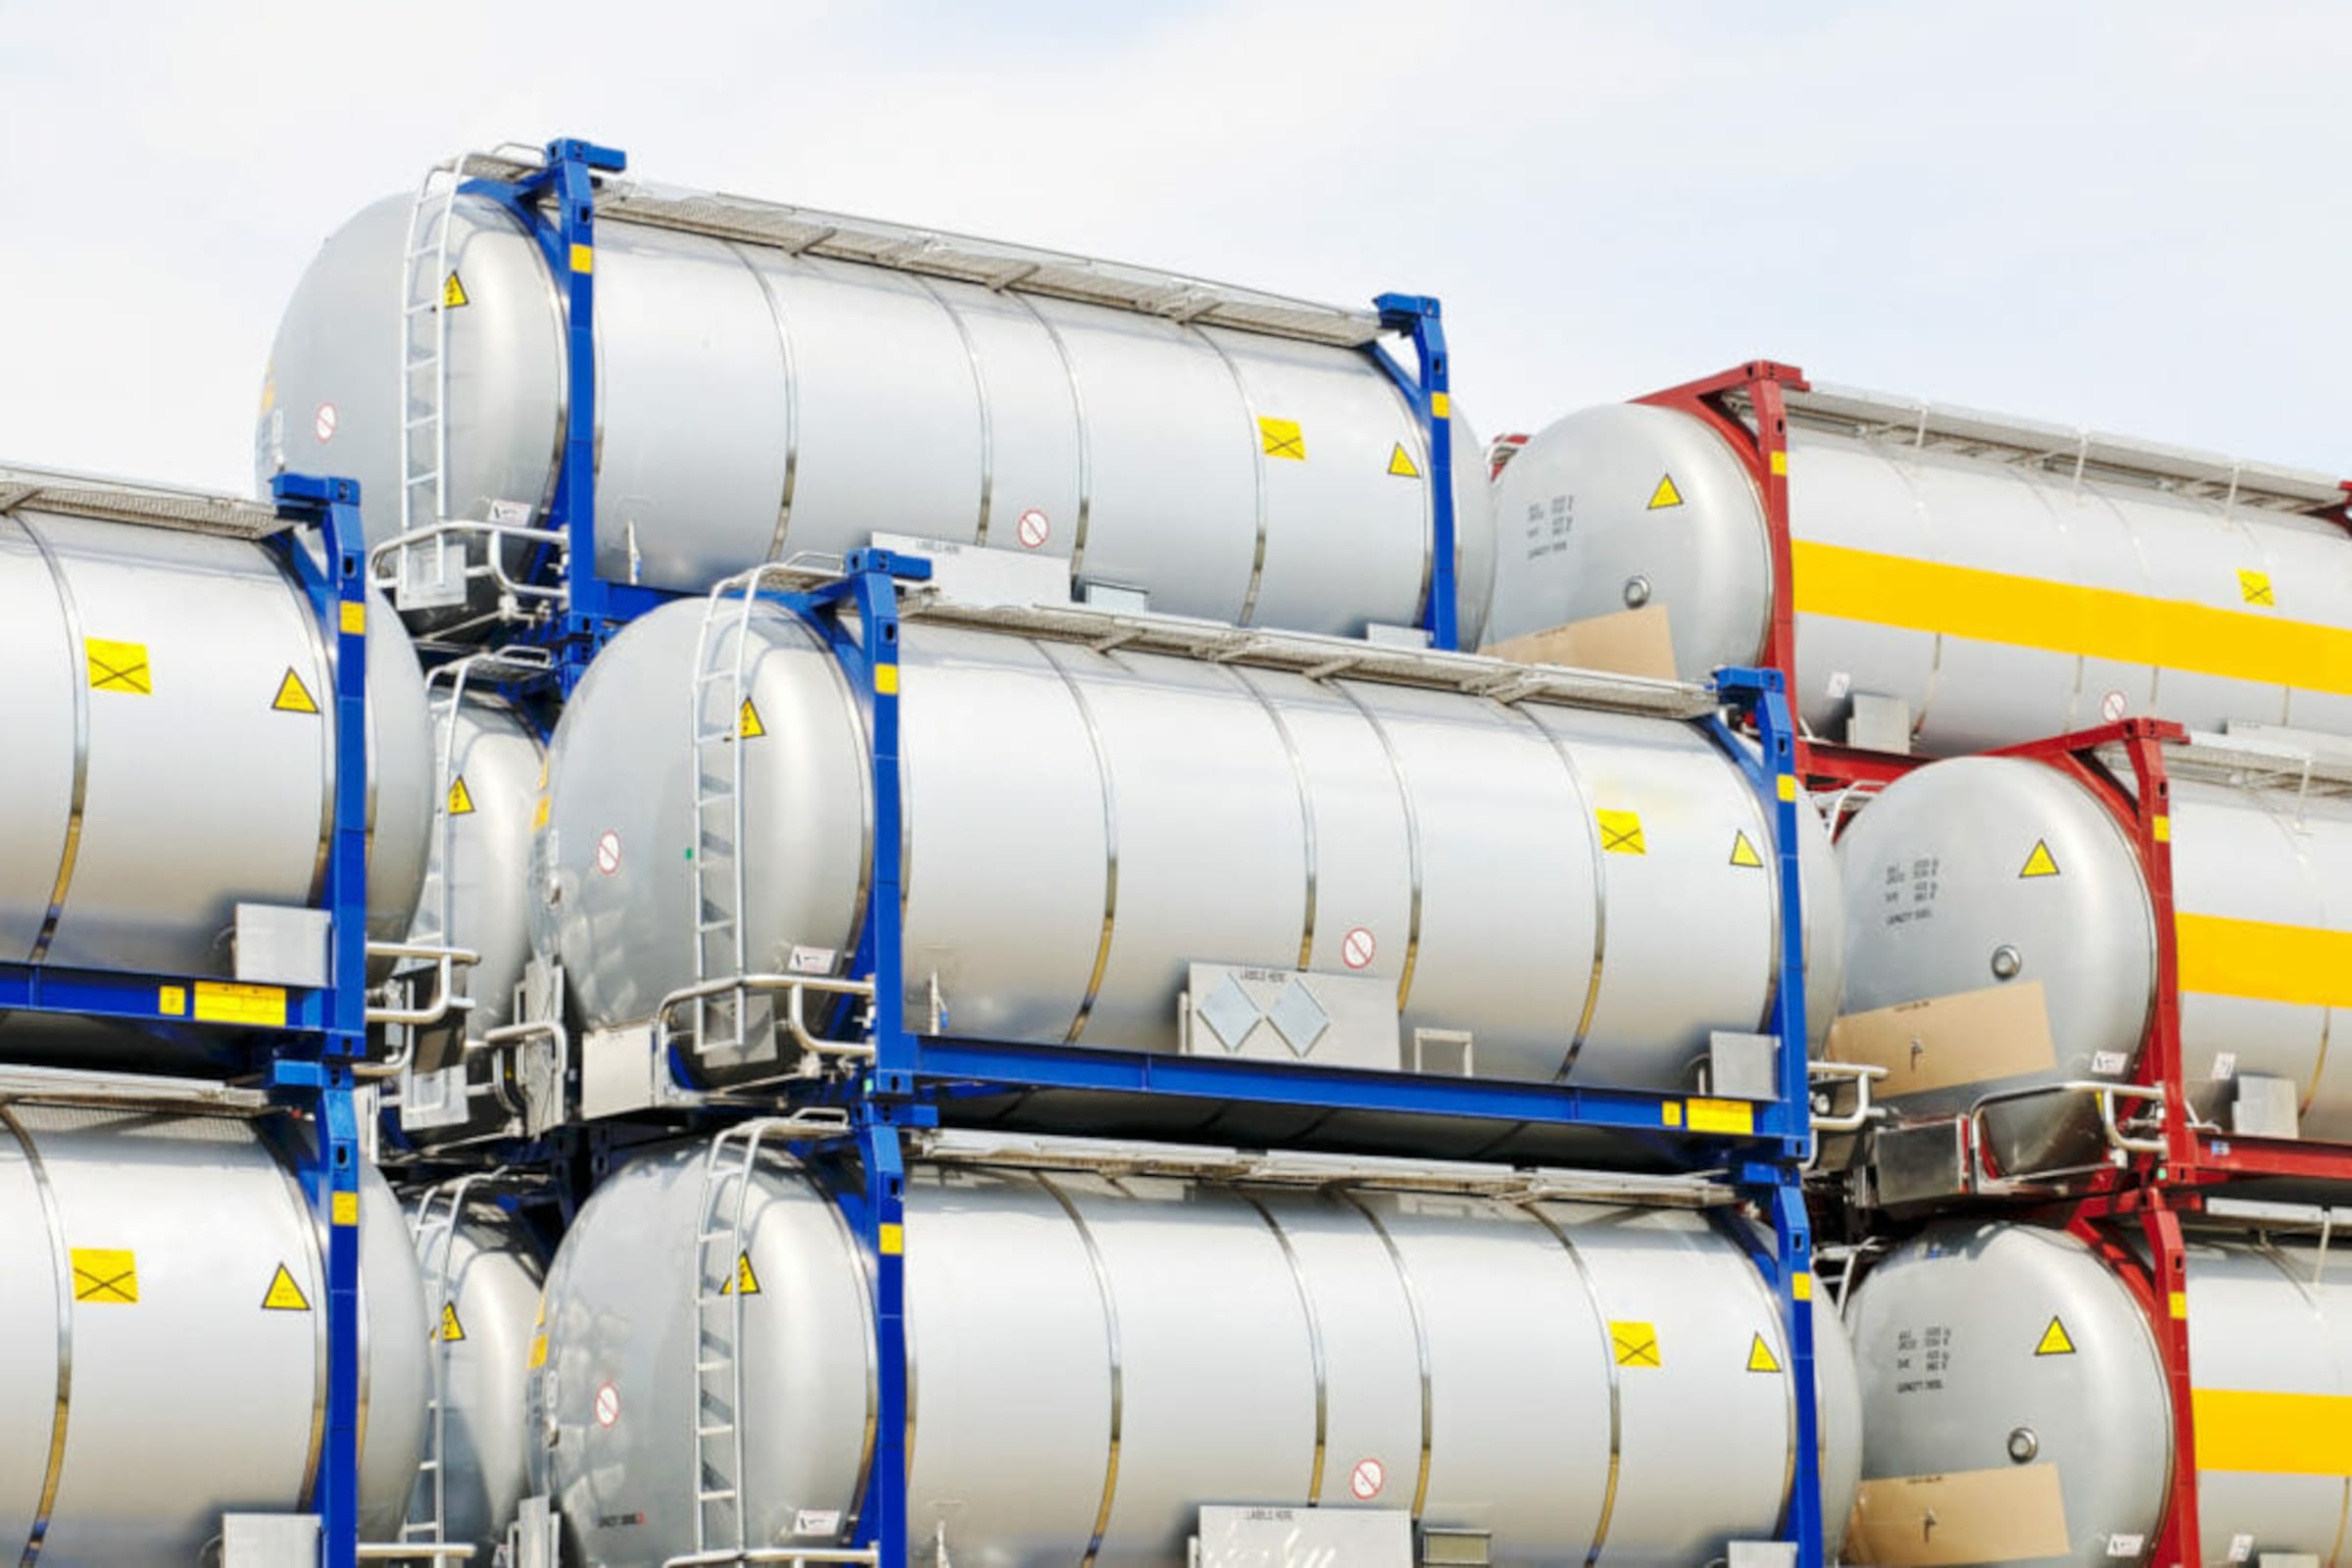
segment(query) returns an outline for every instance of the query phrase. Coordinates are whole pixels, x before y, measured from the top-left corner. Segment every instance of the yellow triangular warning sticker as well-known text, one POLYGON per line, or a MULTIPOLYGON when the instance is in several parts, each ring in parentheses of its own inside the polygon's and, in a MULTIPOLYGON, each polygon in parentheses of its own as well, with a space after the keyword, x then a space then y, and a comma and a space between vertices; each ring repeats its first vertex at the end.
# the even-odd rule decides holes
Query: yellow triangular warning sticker
POLYGON ((1678 507, 1685 503, 1670 474, 1662 476, 1648 501, 1646 510, 1657 510, 1678 507))
POLYGON ((461 775, 454 779, 449 791, 447 801, 447 810, 450 815, 470 814, 475 808, 465 781, 461 775))
POLYGON ((465 1341, 466 1337, 453 1303, 444 1303, 440 1319, 439 1338, 446 1343, 455 1343, 465 1341))
POLYGON ((2060 1318, 2054 1315, 2034 1350, 2035 1356, 2067 1355, 2076 1353, 2076 1348, 2060 1318))
POLYGON ((1744 831, 1737 831, 1729 862, 1732 866, 1761 868, 1765 862, 1744 831))
POLYGON ((722 1288, 721 1295, 729 1295, 739 1291, 746 1296, 761 1294, 761 1289, 746 1252, 739 1252, 738 1266, 732 1281, 722 1288))
POLYGON ((1411 457, 1401 443, 1396 443, 1386 471, 1391 475, 1411 478, 1420 478, 1420 471, 1411 457))
POLYGON ((457 272, 452 270, 445 281, 442 299, 443 306, 450 309, 461 308, 469 304, 469 299, 457 272))
POLYGON ((2019 873, 2020 878, 2051 877, 2059 875, 2060 871, 2049 850, 2045 840, 2038 840, 2019 873))
POLYGON ((317 714, 319 710, 311 694, 294 669, 287 667, 270 707, 272 710, 317 714))
POLYGON ((261 1305, 265 1310, 309 1311, 311 1305, 286 1266, 281 1262, 276 1268, 268 1287, 261 1305))
POLYGON ((742 703, 739 717, 739 736, 744 739, 759 738, 766 734, 763 725, 751 699, 747 697, 742 703))
POLYGON ((1758 1333, 1752 1336, 1750 1350, 1744 1368, 1750 1373, 1779 1373, 1783 1368, 1762 1335, 1758 1333))

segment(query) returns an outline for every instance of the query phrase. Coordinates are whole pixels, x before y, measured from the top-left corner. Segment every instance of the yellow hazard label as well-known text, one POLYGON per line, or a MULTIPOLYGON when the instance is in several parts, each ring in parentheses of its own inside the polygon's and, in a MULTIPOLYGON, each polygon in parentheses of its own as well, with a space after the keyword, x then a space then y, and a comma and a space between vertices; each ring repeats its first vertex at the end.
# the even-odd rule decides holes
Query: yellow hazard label
POLYGON ((457 271, 453 270, 447 276, 442 293, 442 305, 448 309, 462 308, 469 304, 469 298, 457 271))
POLYGON ((2038 1356, 2070 1355, 2076 1353, 2076 1348, 2060 1318, 2054 1315, 2036 1345, 2034 1354, 2038 1356))
POLYGON ((1663 1362, 1658 1338, 1653 1324, 1645 1321, 1613 1320, 1608 1324, 1616 1365, 1620 1366, 1662 1368, 1663 1362))
POLYGON ((136 1304, 139 1299, 134 1251, 130 1250, 73 1248, 70 1251, 74 1300, 94 1303, 136 1304))
POLYGON ((1751 1345, 1745 1363, 1745 1370, 1751 1373, 1777 1374, 1782 1371, 1782 1366, 1762 1334, 1757 1333, 1752 1336, 1751 1345))
POLYGON ((355 1226, 359 1223, 360 1201, 358 1193, 354 1191, 336 1191, 331 1195, 330 1207, 330 1222, 337 1226, 355 1226))
POLYGON ((1682 506, 1685 501, 1669 473, 1661 476, 1646 505, 1646 510, 1660 510, 1682 506))
POLYGON ((2037 841, 2019 873, 2020 879, 2058 876, 2061 872, 2044 839, 2037 841))
POLYGON ((1753 1133, 1753 1107, 1747 1102, 1706 1098, 1693 1098, 1687 1101, 1686 1119, 1690 1131, 1696 1132, 1747 1136, 1753 1133))
POLYGON ((1387 471, 1390 475, 1416 479, 1420 477, 1420 470, 1401 442, 1394 445, 1387 471))
POLYGON ((1601 809, 1595 812, 1603 853, 1642 856, 1646 854, 1642 819, 1637 811, 1601 809))
POLYGON ((339 604, 339 627, 344 634, 363 635, 366 629, 366 604, 362 601, 346 601, 339 604))
POLYGON ((739 1252, 738 1263, 732 1277, 721 1289, 722 1296, 740 1293, 745 1296, 761 1295, 761 1288, 746 1251, 739 1252))
POLYGON ((753 701, 747 697, 742 703, 739 714, 739 736, 744 739, 760 738, 766 733, 753 701))
POLYGON ((453 779, 447 798, 447 810, 450 815, 470 814, 476 809, 462 774, 453 779))
POLYGON ((527 1364, 530 1369, 537 1369, 543 1367, 546 1361, 548 1345, 547 1336, 543 1333, 533 1335, 527 1364))
POLYGON ((2276 601, 2272 583, 2267 573, 2257 570, 2239 569, 2236 574, 2243 602, 2249 605, 2275 608, 2276 601))
POLYGON ((1739 867, 1761 868, 1765 862, 1752 842, 1743 831, 1737 831, 1729 861, 1731 865, 1739 867))
POLYGON ((293 1311, 302 1312, 311 1310, 311 1304, 286 1265, 281 1262, 276 1267, 268 1285, 261 1302, 262 1309, 275 1311, 293 1311))
POLYGON ((1298 421, 1262 416, 1257 418, 1263 452, 1266 456, 1296 461, 1305 461, 1306 453, 1301 426, 1298 421))
POLYGON ((286 992, 282 988, 220 982, 198 982, 194 989, 194 1017, 199 1021, 283 1028, 287 1017, 286 992))
POLYGON ((293 668, 289 667, 285 670, 270 706, 271 710, 316 714, 319 710, 310 691, 293 668))
POLYGON ((878 1238, 880 1250, 883 1254, 896 1256, 904 1254, 904 1229, 902 1225, 886 1223, 879 1228, 878 1238))
POLYGON ((153 694, 152 675, 147 645, 136 643, 92 638, 84 640, 88 685, 91 690, 146 695, 153 694))
POLYGON ((187 996, 185 987, 167 985, 159 988, 158 1004, 159 1013, 166 1016, 185 1016, 187 1009, 187 996))
POLYGON ((438 1334, 439 1339, 445 1343, 456 1343, 465 1341, 466 1336, 453 1302, 446 1302, 442 1309, 438 1334))

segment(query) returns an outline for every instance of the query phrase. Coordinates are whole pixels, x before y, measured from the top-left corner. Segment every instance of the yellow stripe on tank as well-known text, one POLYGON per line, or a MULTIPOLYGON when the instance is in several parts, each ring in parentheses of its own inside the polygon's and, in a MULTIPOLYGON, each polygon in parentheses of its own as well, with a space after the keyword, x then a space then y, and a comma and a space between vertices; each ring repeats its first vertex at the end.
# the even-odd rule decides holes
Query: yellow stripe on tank
POLYGON ((1909 558, 1792 539, 1792 599, 1794 612, 2331 694, 2352 695, 2352 629, 1909 558))
POLYGON ((2352 1476, 2352 1396, 2199 1389, 2193 1392, 2196 1459, 2199 1469, 2286 1475, 2352 1476))
POLYGON ((2352 932, 2183 912, 2176 917, 2179 987, 2181 992, 2316 1005, 2352 1006, 2352 932))

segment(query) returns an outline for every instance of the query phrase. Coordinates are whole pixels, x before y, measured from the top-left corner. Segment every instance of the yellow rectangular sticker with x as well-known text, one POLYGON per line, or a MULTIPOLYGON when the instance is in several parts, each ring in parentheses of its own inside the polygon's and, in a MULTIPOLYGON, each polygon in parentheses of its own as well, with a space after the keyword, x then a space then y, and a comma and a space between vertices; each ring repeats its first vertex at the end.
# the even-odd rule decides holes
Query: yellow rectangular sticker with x
POLYGON ((1654 1324, 1644 1321, 1613 1321, 1608 1324, 1616 1364, 1620 1366, 1663 1368, 1662 1356, 1654 1324))
POLYGON ((88 686, 91 690, 151 695, 153 690, 148 649, 144 644, 94 638, 84 640, 88 686))
POLYGON ((1304 462, 1307 456, 1301 426, 1297 420, 1260 416, 1257 420, 1264 454, 1269 457, 1304 462))
POLYGON ((139 1300, 134 1252, 129 1250, 73 1248, 71 1253, 74 1300, 98 1303, 136 1304, 139 1300))
POLYGON ((1641 816, 1637 811, 1600 809, 1594 813, 1600 833, 1600 847, 1604 853, 1642 856, 1646 853, 1641 816))

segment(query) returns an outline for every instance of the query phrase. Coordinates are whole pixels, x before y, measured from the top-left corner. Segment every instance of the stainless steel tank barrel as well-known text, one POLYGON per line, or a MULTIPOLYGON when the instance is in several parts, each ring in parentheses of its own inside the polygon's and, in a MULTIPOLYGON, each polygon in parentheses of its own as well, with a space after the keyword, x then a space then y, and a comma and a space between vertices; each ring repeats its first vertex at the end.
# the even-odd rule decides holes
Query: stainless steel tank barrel
MULTIPOLYGON (((1914 750, 1936 756, 1990 749, 2136 714, 2172 718, 2206 730, 2248 721, 2352 734, 2352 542, 2339 522, 2302 514, 2341 508, 2345 497, 2332 477, 1861 394, 1789 391, 1787 466, 1794 630, 1793 708, 1816 736, 1841 742, 1858 696, 1889 698, 1908 710, 1914 750)), ((1766 659, 1776 589, 1771 534, 1757 483, 1731 446, 1697 417, 1672 408, 1626 404, 1574 413, 1533 437, 1496 479, 1498 553, 1490 641, 1633 609, 1666 617, 1676 667, 1687 677, 1766 659)))
MULTIPOLYGON (((1492 1531, 1494 1563, 1705 1562, 1731 1541, 1775 1533, 1791 1478, 1791 1381, 1776 1301, 1737 1242, 1697 1212, 1342 1188, 1302 1190, 917 1163, 906 1186, 912 1560, 1102 1563, 1175 1568, 1202 1503, 1408 1509, 1420 1523, 1492 1531)), ((548 1278, 537 1474, 583 1563, 634 1568, 693 1549, 703 1149, 699 1145, 632 1161, 597 1191, 565 1238, 548 1278)), ((738 1267, 744 1526, 752 1543, 824 1547, 850 1539, 872 1460, 875 1378, 866 1259, 827 1192, 799 1168, 773 1158, 756 1168, 738 1267)), ((1817 1359, 1829 1516, 1846 1517, 1857 1445, 1850 1364, 1833 1316, 1820 1313, 1817 1359)))
POLYGON ((427 1416, 424 1452, 435 1463, 418 1475, 403 1532, 410 1538, 475 1546, 475 1562, 490 1563, 503 1545, 527 1483, 529 1457, 527 1409, 530 1345, 537 1321, 545 1261, 538 1244, 521 1222, 494 1202, 470 1200, 463 1178, 411 1207, 412 1230, 432 1314, 428 1331, 437 1406, 427 1416))
POLYGON ((435 804, 423 886, 410 938, 420 946, 447 946, 477 956, 462 983, 470 1004, 458 1028, 443 1031, 429 1051, 420 1047, 419 1066, 430 1069, 444 1065, 464 1040, 477 1041, 513 1019, 514 992, 530 956, 528 919, 530 845, 537 804, 545 782, 545 752, 531 724, 510 703, 478 691, 457 692, 436 673, 430 702, 437 762, 435 804))
MULTIPOLYGON (((0 514, 0 719, 13 744, 10 764, 0 771, 0 960, 228 979, 234 905, 243 902, 302 906, 318 902, 326 859, 335 768, 330 654, 305 591, 273 550, 250 541, 44 512, 37 498, 0 514)), ((380 608, 369 619, 369 934, 394 941, 408 930, 424 868, 431 752, 419 666, 398 620, 380 608)))
MULTIPOLYGON (((2025 1561, 2082 1565, 2149 1560, 2165 1511, 2178 1439, 2166 1374, 2138 1292, 2082 1242, 2064 1233, 1994 1220, 1944 1223, 1900 1246, 1860 1281, 1845 1308, 1862 1388, 1865 1476, 1847 1548, 1857 1559, 1897 1568, 1933 1563, 2025 1561)), ((2201 1540, 2184 1545, 2203 1564, 2335 1558, 2347 1535, 2347 1476, 2352 1474, 2352 1290, 2320 1247, 2286 1238, 2190 1234, 2185 1294, 2201 1540)))
MULTIPOLYGON (((952 1031, 972 1038, 1151 1051, 1178 1048, 1178 998, 1194 961, 1378 980, 1411 1040, 1416 1029, 1469 1031, 1476 1076, 1641 1088, 1688 1088, 1716 1032, 1766 1028, 1775 987, 1779 902, 1764 807, 1732 757, 1698 724, 1621 712, 1123 652, 914 619, 902 623, 900 667, 906 973, 919 1010, 935 978, 952 1031)), ((704 606, 689 602, 639 618, 602 653, 567 706, 553 742, 534 937, 595 1029, 646 1022, 666 995, 695 982, 697 815, 688 724, 704 606)), ((840 666, 810 623, 764 600, 749 613, 743 736, 743 935, 753 971, 846 963, 863 919, 872 810, 866 715, 840 666)), ((1839 952, 1826 840, 1808 812, 1802 848, 1822 895, 1810 900, 1808 1002, 1818 1022, 1834 1011, 1839 952)), ((722 672, 737 659, 734 632, 711 638, 704 657, 722 672)))
MULTIPOLYGON (((324 1231, 301 1189, 290 1153, 247 1121, 0 1105, 0 1235, 7 1237, 8 1288, 0 1291, 0 1554, 26 1562, 173 1568, 196 1561, 226 1511, 296 1512, 309 1505, 322 1445, 326 1366, 324 1231)), ((417 1272, 396 1200, 368 1167, 361 1176, 361 1520, 364 1540, 396 1534, 417 1462, 426 1398, 425 1326, 417 1272)))
MULTIPOLYGON (((1838 844, 1845 908, 1845 1012, 1839 1035, 1905 1007, 1904 1028, 1921 1040, 1893 1086, 1919 1089, 1893 1102, 1908 1112, 1959 1111, 1983 1097, 2066 1082, 2130 1080, 2157 1004, 2156 915, 2143 868, 2119 817, 2084 785, 2058 768, 2023 759, 1955 759, 1924 765, 1889 785, 1859 811, 1838 844)), ((2184 1088, 2198 1116, 2226 1127, 2249 1080, 2288 1084, 2303 1138, 2352 1143, 2352 1066, 2328 1048, 2352 992, 2352 801, 2309 788, 2295 765, 2249 755, 2228 770, 2173 765, 2169 808, 2184 1088)), ((2012 1169, 2044 1163, 2086 1113, 2082 1100, 2055 1094, 2008 1102, 1988 1121, 2012 1169)))
MULTIPOLYGON (((896 264, 888 244, 860 263, 807 246, 684 231, 691 215, 757 204, 670 194, 662 221, 631 220, 627 201, 600 203, 594 257, 598 385, 596 566, 612 579, 691 591, 759 562, 860 548, 877 528, 1066 559, 1073 582, 1147 590, 1155 611, 1354 635, 1371 622, 1416 624, 1431 589, 1434 532, 1426 430, 1365 344, 1304 341, 1191 321, 1180 304, 1158 314, 936 276, 896 264)), ((449 277, 428 280, 447 329, 447 361, 403 388, 401 302, 412 201, 395 197, 367 208, 327 241, 286 309, 265 383, 256 457, 262 478, 285 466, 361 478, 371 539, 402 530, 402 418, 448 446, 438 481, 414 486, 413 527, 450 518, 541 517, 553 497, 567 395, 560 292, 539 246, 508 209, 467 194, 449 208, 449 277)), ((1461 635, 1474 645, 1492 575, 1493 522, 1475 435, 1452 419, 1461 635)), ((423 247, 444 239, 430 215, 423 247)))

